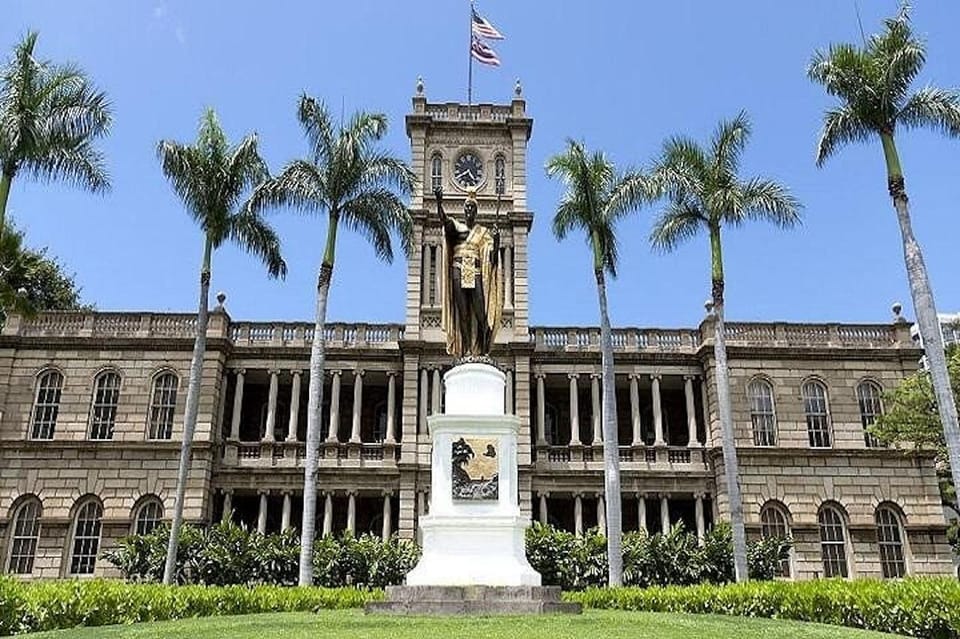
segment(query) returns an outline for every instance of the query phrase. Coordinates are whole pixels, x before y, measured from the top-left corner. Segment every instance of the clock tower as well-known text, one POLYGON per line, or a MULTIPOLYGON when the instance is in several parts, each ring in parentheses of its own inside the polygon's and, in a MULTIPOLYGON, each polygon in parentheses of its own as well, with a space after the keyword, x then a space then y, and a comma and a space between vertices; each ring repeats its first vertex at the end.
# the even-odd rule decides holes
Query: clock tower
MULTIPOLYGON (((500 261, 503 275, 504 309, 491 355, 506 376, 505 411, 521 418, 517 455, 519 467, 518 489, 522 514, 531 515, 531 379, 530 356, 533 350, 528 327, 527 240, 533 217, 527 207, 526 152, 532 128, 518 80, 509 104, 428 103, 422 81, 418 81, 411 112, 406 118, 406 129, 411 145, 412 167, 419 179, 410 206, 414 222, 414 250, 408 262, 403 349, 403 442, 416 442, 416 446, 403 445, 398 466, 414 472, 400 474, 400 504, 411 504, 417 494, 417 512, 422 514, 426 502, 420 498, 430 491, 431 440, 426 424, 428 415, 443 412, 442 374, 453 364, 445 349, 445 338, 441 326, 441 280, 443 231, 437 212, 434 190, 439 187, 443 192, 443 205, 447 214, 461 220, 468 190, 476 190, 479 224, 500 230, 500 261)), ((414 535, 415 525, 413 509, 400 507, 400 533, 414 535)))

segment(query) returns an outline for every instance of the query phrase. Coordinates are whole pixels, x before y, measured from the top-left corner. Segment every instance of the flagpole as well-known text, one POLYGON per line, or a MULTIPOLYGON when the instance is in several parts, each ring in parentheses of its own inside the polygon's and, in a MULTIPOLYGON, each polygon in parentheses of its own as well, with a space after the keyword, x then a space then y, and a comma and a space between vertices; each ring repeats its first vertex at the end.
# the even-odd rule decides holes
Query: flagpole
POLYGON ((470 0, 469 32, 468 49, 468 106, 472 106, 472 78, 473 56, 472 47, 473 49, 473 22, 474 0, 470 0))

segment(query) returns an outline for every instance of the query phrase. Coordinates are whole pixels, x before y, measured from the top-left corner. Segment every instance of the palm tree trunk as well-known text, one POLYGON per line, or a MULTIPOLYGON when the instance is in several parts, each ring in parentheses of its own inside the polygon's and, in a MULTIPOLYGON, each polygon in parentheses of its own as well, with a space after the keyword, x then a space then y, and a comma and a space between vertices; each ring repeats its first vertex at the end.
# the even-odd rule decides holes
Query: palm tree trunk
POLYGON ((742 498, 738 479, 739 472, 729 386, 729 374, 725 341, 724 302, 724 283, 721 240, 719 226, 712 226, 710 230, 712 271, 712 298, 715 316, 715 334, 714 338, 716 390, 721 430, 722 448, 725 478, 727 487, 733 543, 735 576, 737 582, 748 581, 747 549, 742 498))
POLYGON ((318 276, 315 326, 311 349, 308 401, 308 411, 304 481, 299 578, 299 586, 311 586, 313 581, 313 564, 317 500, 317 475, 322 426, 321 422, 325 357, 325 342, 324 335, 327 305, 334 261, 338 216, 334 211, 330 216, 325 253, 318 276))
POLYGON ((613 353, 611 329, 608 311, 604 271, 598 268, 595 272, 597 283, 601 320, 602 396, 603 445, 606 507, 606 530, 610 587, 622 586, 622 515, 619 460, 619 450, 613 353))
POLYGON ((180 531, 182 523, 186 485, 190 468, 191 450, 197 419, 208 318, 208 296, 210 284, 212 244, 208 236, 205 241, 200 278, 200 291, 196 334, 190 369, 186 401, 180 459, 178 469, 176 492, 163 580, 164 584, 174 584, 180 531))
POLYGON ((12 182, 13 175, 5 171, 0 174, 0 240, 2 240, 5 229, 7 203, 12 182))
MULTIPOLYGON (((921 248, 913 233, 904 178, 893 134, 881 134, 888 173, 888 187, 896 212, 901 232, 905 262, 911 294, 944 434, 954 486, 960 488, 960 429, 955 399, 952 392, 941 331, 934 298, 921 248)), ((960 490, 958 490, 958 508, 960 508, 960 490)))

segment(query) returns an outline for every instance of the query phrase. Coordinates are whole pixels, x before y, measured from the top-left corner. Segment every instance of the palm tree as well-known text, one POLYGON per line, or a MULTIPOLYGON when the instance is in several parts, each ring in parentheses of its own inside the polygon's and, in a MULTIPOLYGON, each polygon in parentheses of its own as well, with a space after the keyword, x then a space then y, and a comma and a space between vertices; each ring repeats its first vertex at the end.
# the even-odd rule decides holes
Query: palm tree
POLYGON ((885 157, 888 191, 893 201, 901 233, 905 263, 913 302, 946 442, 954 485, 960 487, 960 432, 956 405, 951 390, 943 342, 933 295, 921 248, 913 233, 903 172, 895 140, 896 129, 932 128, 952 137, 960 137, 960 94, 931 86, 911 92, 911 86, 926 61, 925 45, 912 31, 907 5, 895 17, 885 19, 883 33, 872 35, 862 48, 852 44, 831 45, 826 51, 816 51, 808 69, 809 76, 840 102, 826 112, 817 152, 817 165, 820 166, 844 144, 867 141, 879 136, 885 157))
POLYGON ((302 211, 327 214, 325 247, 317 279, 316 318, 311 350, 299 581, 300 586, 312 585, 316 506, 316 478, 321 431, 321 415, 325 353, 324 329, 329 291, 335 262, 336 240, 340 223, 362 234, 371 242, 378 258, 390 263, 394 255, 390 236, 396 232, 405 255, 409 255, 412 248, 412 219, 402 198, 410 194, 416 181, 415 175, 404 162, 377 148, 376 144, 387 132, 387 118, 384 114, 355 113, 346 125, 335 126, 324 103, 303 93, 299 101, 297 115, 309 145, 310 158, 293 160, 275 177, 258 189, 254 197, 257 206, 289 205, 302 211))
POLYGON ((643 200, 643 178, 637 173, 618 174, 614 166, 601 151, 589 155, 582 143, 568 139, 566 151, 547 160, 546 169, 548 176, 559 178, 566 186, 553 220, 553 233, 559 241, 576 229, 584 232, 593 257, 593 269, 598 291, 601 328, 602 419, 607 529, 606 533, 609 564, 608 582, 610 586, 620 586, 622 582, 622 519, 619 461, 619 450, 612 338, 607 302, 606 277, 615 278, 617 274, 618 248, 615 224, 643 200))
POLYGON ((724 322, 725 306, 721 231, 724 226, 740 226, 749 221, 767 221, 782 227, 790 227, 799 222, 801 206, 785 187, 773 181, 758 177, 743 179, 738 175, 740 160, 751 131, 747 115, 742 111, 735 119, 719 123, 708 148, 701 147, 696 141, 680 136, 667 139, 650 176, 650 195, 665 201, 651 231, 651 244, 660 251, 670 251, 702 231, 708 233, 711 253, 712 302, 715 319, 714 347, 716 391, 722 438, 722 448, 733 536, 736 581, 746 581, 748 577, 743 507, 738 478, 738 465, 730 396, 724 322))
POLYGON ((287 267, 281 255, 279 238, 276 233, 243 196, 269 177, 268 169, 258 150, 258 140, 255 134, 247 135, 237 146, 230 145, 212 109, 208 109, 201 119, 197 140, 192 146, 166 140, 160 142, 157 151, 163 172, 170 181, 173 188, 203 232, 203 246, 197 328, 189 375, 176 494, 164 574, 164 584, 173 583, 186 485, 190 464, 190 454, 197 418, 208 315, 208 297, 211 275, 211 258, 214 251, 229 240, 261 259, 271 277, 285 278, 287 267))
POLYGON ((93 143, 109 131, 112 119, 111 108, 105 93, 96 90, 81 70, 73 64, 59 65, 33 57, 38 34, 30 31, 15 48, 12 57, 0 73, 0 234, 4 232, 8 197, 13 180, 22 171, 42 180, 65 180, 99 193, 109 188, 109 179, 101 153, 93 143))

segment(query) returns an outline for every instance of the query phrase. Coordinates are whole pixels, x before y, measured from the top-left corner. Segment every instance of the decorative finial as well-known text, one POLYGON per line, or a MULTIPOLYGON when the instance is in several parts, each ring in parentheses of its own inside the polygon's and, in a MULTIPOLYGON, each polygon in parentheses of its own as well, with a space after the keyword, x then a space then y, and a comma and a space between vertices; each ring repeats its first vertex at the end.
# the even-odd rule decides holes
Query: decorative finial
POLYGON ((416 86, 416 91, 417 95, 423 95, 424 91, 424 85, 422 76, 418 76, 416 86))
POLYGON ((516 96, 519 97, 522 95, 522 87, 521 82, 519 78, 517 78, 516 81, 515 85, 514 90, 516 96))
POLYGON ((216 299, 218 303, 217 308, 214 310, 222 311, 224 307, 224 303, 227 297, 225 292, 221 291, 216 294, 216 299))
POLYGON ((901 315, 902 309, 902 304, 899 302, 894 302, 892 306, 892 311, 894 315, 894 322, 899 324, 900 323, 906 323, 907 320, 901 315))

